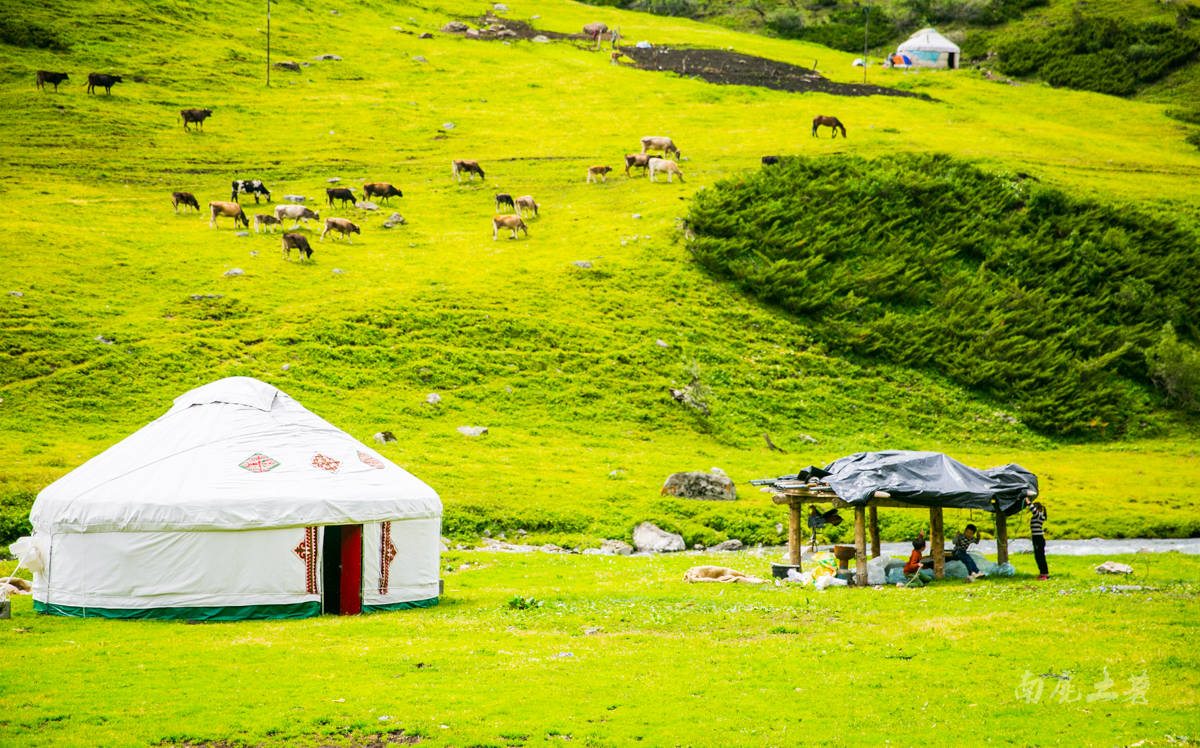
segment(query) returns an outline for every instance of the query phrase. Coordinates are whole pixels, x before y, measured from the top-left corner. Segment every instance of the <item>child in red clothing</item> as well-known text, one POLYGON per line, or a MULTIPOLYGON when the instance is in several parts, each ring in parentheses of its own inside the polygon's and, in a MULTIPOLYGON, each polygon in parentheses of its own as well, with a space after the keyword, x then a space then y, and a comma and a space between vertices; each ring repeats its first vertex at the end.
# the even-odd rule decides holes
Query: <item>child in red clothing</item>
POLYGON ((923 534, 916 539, 912 541, 913 550, 908 561, 903 569, 905 576, 909 578, 909 583, 912 584, 918 580, 922 583, 931 581, 934 577, 932 571, 922 568, 922 558, 926 543, 923 534))

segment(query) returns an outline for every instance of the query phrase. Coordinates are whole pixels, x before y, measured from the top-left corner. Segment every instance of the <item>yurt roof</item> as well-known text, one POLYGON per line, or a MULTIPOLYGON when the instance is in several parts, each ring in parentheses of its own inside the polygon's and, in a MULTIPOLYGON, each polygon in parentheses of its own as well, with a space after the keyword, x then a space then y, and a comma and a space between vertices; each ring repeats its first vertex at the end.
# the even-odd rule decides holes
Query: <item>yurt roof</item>
POLYGON ((231 377, 204 385, 179 396, 165 414, 43 489, 34 503, 30 518, 36 532, 211 531, 349 524, 441 516, 441 502, 433 488, 310 411, 275 386, 247 377, 231 377))
POLYGON ((910 51, 929 51, 951 53, 960 53, 960 48, 952 42, 932 28, 925 28, 916 32, 907 40, 898 46, 897 51, 903 52, 910 51))

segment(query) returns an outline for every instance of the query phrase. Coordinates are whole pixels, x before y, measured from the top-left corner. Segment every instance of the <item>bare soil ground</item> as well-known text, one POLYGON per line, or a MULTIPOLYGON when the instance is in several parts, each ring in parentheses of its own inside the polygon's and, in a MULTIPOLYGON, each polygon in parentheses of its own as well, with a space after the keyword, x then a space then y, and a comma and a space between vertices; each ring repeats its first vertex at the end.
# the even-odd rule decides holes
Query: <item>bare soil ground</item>
MULTIPOLYGON (((633 46, 618 46, 624 57, 633 61, 632 65, 642 70, 672 72, 682 76, 695 76, 713 84, 758 86, 797 93, 815 92, 843 96, 896 96, 929 99, 929 95, 872 85, 840 83, 828 80, 817 71, 786 63, 720 49, 660 46, 645 48, 633 46)), ((479 28, 461 32, 445 32, 483 40, 501 40, 508 39, 531 40, 539 35, 553 41, 573 41, 582 47, 592 48, 595 44, 589 35, 582 33, 567 33, 539 30, 525 22, 488 15, 472 20, 479 28)), ((602 51, 609 50, 608 37, 606 33, 599 44, 602 51)))

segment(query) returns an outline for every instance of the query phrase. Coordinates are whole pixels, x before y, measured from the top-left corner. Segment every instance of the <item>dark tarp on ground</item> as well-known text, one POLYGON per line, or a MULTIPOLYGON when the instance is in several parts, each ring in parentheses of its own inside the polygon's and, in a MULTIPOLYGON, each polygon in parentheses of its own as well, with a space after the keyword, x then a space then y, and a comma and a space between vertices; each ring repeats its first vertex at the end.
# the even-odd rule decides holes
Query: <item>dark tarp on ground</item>
POLYGON ((969 467, 941 453, 909 451, 861 452, 840 458, 822 469, 808 467, 800 475, 824 478, 838 497, 850 504, 865 504, 876 491, 885 491, 895 500, 922 506, 975 509, 1001 512, 1007 516, 1022 510, 1025 491, 1038 492, 1038 481, 1035 475, 1018 465, 1012 464, 981 470, 969 467))

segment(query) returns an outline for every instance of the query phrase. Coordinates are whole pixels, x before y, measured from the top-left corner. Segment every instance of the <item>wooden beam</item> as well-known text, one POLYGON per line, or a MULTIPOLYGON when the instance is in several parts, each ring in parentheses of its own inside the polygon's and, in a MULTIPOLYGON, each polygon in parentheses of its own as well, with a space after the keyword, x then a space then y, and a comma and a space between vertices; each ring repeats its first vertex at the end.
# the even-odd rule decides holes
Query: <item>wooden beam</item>
POLYGON ((874 505, 870 505, 868 510, 871 551, 871 558, 877 558, 880 554, 880 542, 878 522, 877 507, 874 505))
POLYGON ((1008 547, 1007 524, 1006 516, 1001 512, 998 511, 994 513, 995 520, 997 554, 997 564, 1003 564, 1008 562, 1008 547))
POLYGON ((943 514, 941 507, 931 507, 929 510, 930 514, 931 536, 931 552, 934 562, 934 579, 944 579, 945 573, 943 514))
POLYGON ((790 503, 789 508, 788 543, 790 564, 796 566, 798 572, 801 563, 802 545, 802 532, 803 524, 801 512, 801 505, 797 503, 790 503))
POLYGON ((865 539, 865 508, 858 505, 855 509, 855 530, 856 568, 855 573, 858 586, 866 586, 867 580, 865 539))

